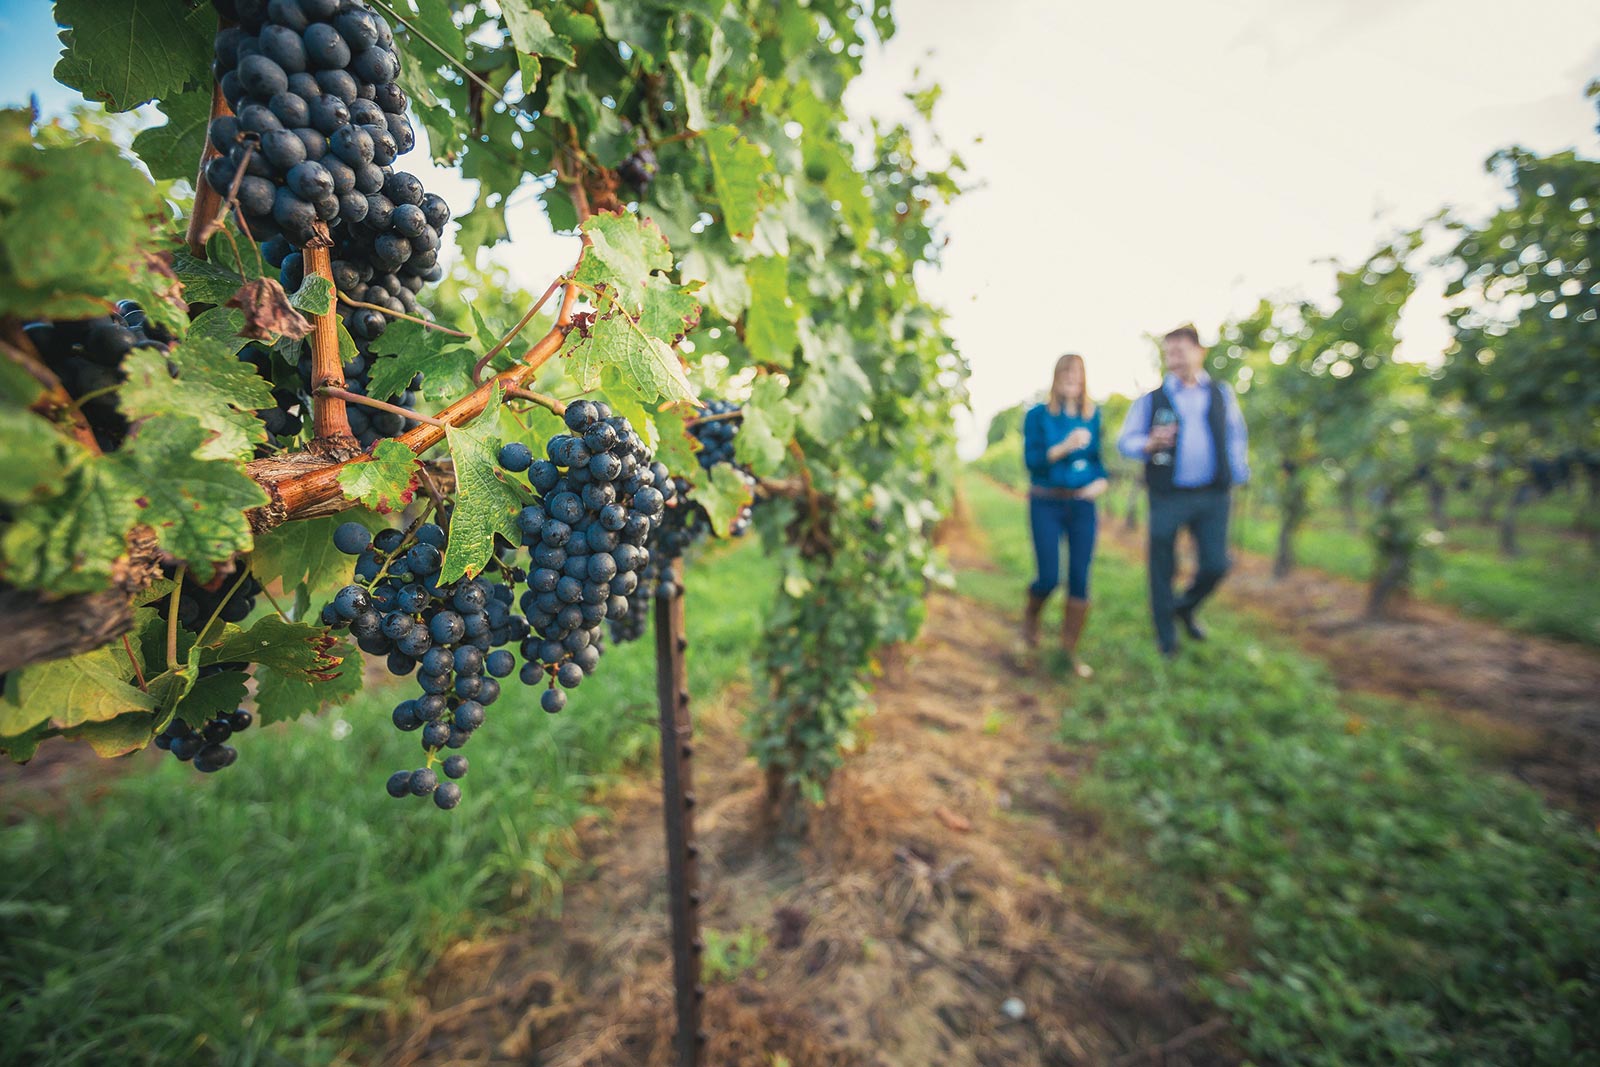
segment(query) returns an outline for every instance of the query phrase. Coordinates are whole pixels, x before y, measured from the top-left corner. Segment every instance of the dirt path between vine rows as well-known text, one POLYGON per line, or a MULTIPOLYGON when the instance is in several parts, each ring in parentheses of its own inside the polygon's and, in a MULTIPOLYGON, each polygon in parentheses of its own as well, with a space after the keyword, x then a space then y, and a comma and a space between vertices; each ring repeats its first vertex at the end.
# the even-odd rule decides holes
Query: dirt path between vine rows
MULTIPOLYGON (((1401 606, 1392 620, 1365 621, 1366 589, 1363 584, 1303 567, 1284 580, 1273 579, 1269 558, 1234 547, 1235 567, 1219 593, 1224 606, 1240 609, 1290 637, 1328 664, 1342 688, 1404 698, 1425 705, 1489 735, 1508 771, 1541 791, 1550 801, 1600 826, 1600 652, 1565 642, 1520 633, 1460 614, 1432 602, 1413 600, 1401 606)), ((1144 560, 1144 531, 1127 529, 1120 517, 1102 526, 1109 546, 1129 559, 1144 560)))
MULTIPOLYGON (((877 688, 876 711, 863 727, 870 740, 835 779, 834 802, 816 818, 807 844, 789 852, 772 849, 762 831, 762 781, 737 731, 747 693, 732 691, 699 712, 696 764, 704 926, 713 942, 742 935, 761 939, 744 973, 708 982, 706 1067, 1012 1067, 1127 1064, 1214 1065, 1234 1062, 1223 1023, 1185 999, 1186 971, 1165 949, 1131 941, 1087 918, 1059 877, 1097 834, 1094 823, 1065 805, 1065 787, 1089 758, 1052 743, 1061 690, 1017 682, 1002 663, 1009 622, 971 602, 936 594, 922 640, 897 652, 877 688), (1023 1016, 1013 1020, 1002 1007, 1011 997, 1023 1016)), ((658 786, 643 775, 605 799, 616 818, 583 834, 587 873, 569 881, 562 914, 509 936, 457 946, 421 984, 426 993, 414 1013, 398 1021, 378 1062, 388 1067, 534 1064, 549 1067, 670 1064, 672 1011, 658 786)), ((952 546, 965 565, 985 565, 973 544, 952 546)))

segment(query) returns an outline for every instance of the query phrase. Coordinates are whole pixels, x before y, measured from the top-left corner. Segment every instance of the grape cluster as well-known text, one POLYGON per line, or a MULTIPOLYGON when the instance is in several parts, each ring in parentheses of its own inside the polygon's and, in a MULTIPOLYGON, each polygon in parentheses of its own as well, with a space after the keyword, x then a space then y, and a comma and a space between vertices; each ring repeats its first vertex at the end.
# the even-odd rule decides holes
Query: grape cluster
POLYGON ((647 145, 642 145, 619 164, 617 171, 618 176, 625 182, 643 195, 659 172, 659 166, 653 150, 647 145))
POLYGON ((672 493, 661 522, 647 543, 650 553, 649 563, 641 570, 637 589, 629 599, 629 612, 624 618, 611 620, 610 629, 613 642, 622 643, 642 637, 648 628, 650 605, 656 597, 671 598, 683 592, 678 583, 666 578, 673 563, 682 557, 693 544, 710 533, 709 519, 703 508, 688 497, 690 486, 685 479, 674 476, 672 493))
POLYGON ((127 433, 127 423, 118 409, 113 389, 123 382, 119 370, 121 362, 135 347, 148 346, 165 352, 173 339, 165 330, 149 322, 139 305, 131 301, 120 301, 112 315, 82 320, 28 322, 23 331, 45 364, 74 399, 89 397, 80 407, 103 452, 114 450, 127 433))
POLYGON ((454 809, 462 795, 455 781, 440 782, 433 765, 439 761, 447 778, 458 779, 467 772, 465 756, 441 756, 442 749, 460 749, 486 720, 486 709, 501 696, 500 680, 515 670, 515 656, 499 646, 523 640, 530 633, 526 620, 510 611, 518 572, 506 571, 506 582, 477 578, 442 584, 438 577, 448 542, 448 532, 434 523, 424 523, 411 533, 387 528, 374 536, 358 522, 338 526, 332 539, 337 550, 356 557, 355 581, 341 589, 321 613, 324 625, 349 629, 363 653, 385 657, 390 673, 404 676, 415 671, 422 693, 397 705, 391 718, 396 729, 419 732, 428 763, 419 769, 395 771, 386 785, 392 797, 431 795, 439 809, 454 809))
MULTIPOLYGON (((415 134, 406 113, 407 97, 396 81, 401 66, 387 21, 358 0, 213 0, 223 17, 239 24, 222 29, 216 37, 214 72, 233 114, 212 120, 208 136, 220 155, 207 164, 205 180, 223 196, 235 187, 240 212, 254 237, 264 240, 287 288, 296 288, 304 269, 300 250, 312 239, 319 221, 332 235, 335 285, 353 298, 415 315, 415 295, 422 283, 443 277, 437 262, 441 231, 451 215, 443 199, 427 195, 416 176, 392 169, 396 159, 414 146, 415 134)), ((384 329, 382 312, 343 307, 352 335, 370 340, 384 329)))
MULTIPOLYGON (((699 408, 701 420, 690 425, 689 432, 702 445, 697 457, 702 468, 708 470, 719 464, 726 464, 736 471, 752 492, 757 482, 750 470, 736 462, 734 444, 742 423, 742 405, 726 400, 711 400, 699 408)), ((735 519, 729 532, 730 536, 741 536, 747 532, 752 520, 752 508, 746 504, 735 519)))
POLYGON ((252 713, 245 708, 211 717, 197 730, 184 720, 175 717, 162 733, 155 738, 156 747, 170 752, 181 762, 191 762, 195 769, 203 773, 211 773, 233 764, 237 758, 237 750, 227 743, 234 735, 247 729, 255 721, 252 713))
POLYGON ((540 705, 549 713, 565 707, 566 693, 596 668, 603 649, 603 621, 628 618, 642 571, 652 560, 647 544, 675 488, 665 466, 657 462, 624 417, 614 415, 606 404, 580 400, 566 407, 564 419, 569 432, 550 438, 546 458, 535 461, 527 446, 513 442, 500 450, 499 465, 515 474, 525 471, 538 499, 517 517, 523 543, 531 550, 531 566, 521 604, 534 634, 521 644, 525 662, 520 677, 528 685, 549 681, 540 705))

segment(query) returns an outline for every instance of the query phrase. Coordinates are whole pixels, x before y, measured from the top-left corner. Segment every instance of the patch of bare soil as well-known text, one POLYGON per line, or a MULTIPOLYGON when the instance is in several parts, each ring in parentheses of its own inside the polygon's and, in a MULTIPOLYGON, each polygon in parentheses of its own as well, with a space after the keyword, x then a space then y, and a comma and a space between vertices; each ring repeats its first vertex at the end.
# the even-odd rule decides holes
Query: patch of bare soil
MULTIPOLYGON (((1402 606, 1393 619, 1365 620, 1366 588, 1358 583, 1302 567, 1284 580, 1274 579, 1268 558, 1234 548, 1235 567, 1219 592, 1224 603, 1263 618, 1329 664, 1341 687, 1422 701, 1494 736, 1510 772, 1542 791, 1553 803, 1600 823, 1600 654, 1578 646, 1516 632, 1416 599, 1402 606)), ((1118 523, 1103 526, 1117 550, 1143 560, 1145 536, 1118 523)))
MULTIPOLYGON (((1095 833, 1094 824, 1065 808, 1061 783, 1080 771, 1082 759, 1050 741, 1058 714, 1043 693, 995 668, 1010 637, 1009 622, 971 603, 937 594, 923 638, 895 655, 880 684, 864 748, 836 778, 830 806, 814 815, 806 843, 779 849, 766 838, 763 781, 738 735, 738 692, 699 712, 696 764, 703 928, 731 937, 745 931, 765 939, 747 970, 709 982, 705 1010, 707 1067, 885 1067, 1118 1064, 1212 1065, 1235 1062, 1222 1019, 1208 1017, 1185 997, 1187 974, 1164 950, 1132 942, 1088 919, 1062 890, 1057 875, 1095 833)), ((499 939, 459 946, 430 975, 414 1012, 396 1021, 380 1062, 388 1067, 455 1064, 589 1067, 672 1063, 672 1009, 659 787, 646 778, 626 785, 612 799, 616 818, 583 834, 588 873, 570 880, 561 915, 499 939)), ((951 551, 977 559, 982 550, 958 541, 951 551)))

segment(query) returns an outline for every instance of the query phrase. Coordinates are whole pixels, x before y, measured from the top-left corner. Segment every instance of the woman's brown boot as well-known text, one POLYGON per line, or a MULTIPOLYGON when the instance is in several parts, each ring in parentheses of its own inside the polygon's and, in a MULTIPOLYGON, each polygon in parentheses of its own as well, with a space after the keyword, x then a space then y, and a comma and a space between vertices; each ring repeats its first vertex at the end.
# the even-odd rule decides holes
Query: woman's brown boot
POLYGON ((1081 635, 1085 625, 1089 609, 1089 600, 1068 597, 1065 607, 1062 628, 1062 647, 1069 660, 1074 674, 1082 678, 1093 677, 1093 670, 1077 656, 1077 649, 1081 635))
POLYGON ((1021 634, 1022 643, 1024 650, 1030 652, 1037 649, 1040 636, 1040 619, 1046 600, 1035 595, 1030 591, 1027 595, 1027 600, 1021 634))

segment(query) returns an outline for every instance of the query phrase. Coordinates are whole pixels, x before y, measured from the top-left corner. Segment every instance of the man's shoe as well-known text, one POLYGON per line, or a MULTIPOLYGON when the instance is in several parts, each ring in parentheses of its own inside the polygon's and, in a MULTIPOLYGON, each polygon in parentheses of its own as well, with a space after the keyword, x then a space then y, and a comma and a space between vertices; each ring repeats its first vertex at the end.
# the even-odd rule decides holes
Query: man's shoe
POLYGON ((1180 622, 1189 638, 1195 641, 1204 642, 1207 638, 1207 633, 1194 618, 1195 608, 1180 608, 1175 611, 1175 617, 1180 622))

